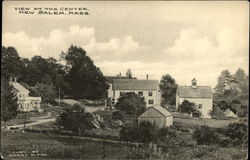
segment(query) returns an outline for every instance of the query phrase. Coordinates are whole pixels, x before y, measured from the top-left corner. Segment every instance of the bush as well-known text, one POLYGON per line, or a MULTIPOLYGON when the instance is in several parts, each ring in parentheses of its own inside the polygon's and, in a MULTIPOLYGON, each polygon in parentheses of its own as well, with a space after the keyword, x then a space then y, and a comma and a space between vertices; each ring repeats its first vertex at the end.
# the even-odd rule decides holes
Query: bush
POLYGON ((204 145, 216 144, 218 141, 219 140, 215 130, 206 125, 201 125, 203 126, 200 126, 196 128, 192 137, 196 140, 197 144, 199 145, 203 144, 204 145))
POLYGON ((112 119, 115 120, 119 120, 123 121, 125 116, 124 113, 125 112, 120 111, 116 111, 112 113, 112 119))
POLYGON ((146 143, 151 142, 154 140, 155 140, 157 134, 156 127, 152 124, 149 122, 145 122, 147 121, 143 122, 139 125, 135 123, 126 124, 121 130, 120 132, 120 136, 121 140, 127 141, 142 142, 146 143))
POLYGON ((90 129, 94 128, 93 123, 94 118, 92 114, 85 112, 85 108, 82 108, 80 105, 76 104, 74 106, 70 108, 66 108, 64 112, 58 117, 57 118, 56 123, 58 127, 63 129, 65 130, 72 131, 79 134, 80 135, 82 135, 86 129, 90 129))
POLYGON ((247 138, 248 134, 247 135, 247 130, 248 126, 244 123, 230 123, 227 127, 226 132, 225 130, 225 135, 230 139, 232 144, 238 145, 244 143, 244 142, 247 138))

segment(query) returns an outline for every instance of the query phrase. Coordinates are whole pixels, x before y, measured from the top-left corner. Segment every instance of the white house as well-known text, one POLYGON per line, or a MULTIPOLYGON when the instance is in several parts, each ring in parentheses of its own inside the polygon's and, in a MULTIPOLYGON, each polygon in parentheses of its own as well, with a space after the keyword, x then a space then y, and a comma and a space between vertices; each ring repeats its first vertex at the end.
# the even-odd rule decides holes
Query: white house
POLYGON ((192 85, 190 86, 179 86, 177 87, 176 98, 176 106, 177 110, 178 108, 184 100, 187 100, 196 104, 196 108, 202 113, 202 117, 205 118, 210 118, 209 112, 212 110, 212 103, 213 99, 212 90, 210 86, 197 86, 197 80, 194 78, 192 81, 192 85))
POLYGON ((32 111, 38 110, 36 111, 41 111, 40 106, 41 101, 41 97, 30 97, 29 95, 30 91, 28 90, 23 86, 20 83, 16 82, 16 77, 14 82, 11 78, 10 85, 12 85, 14 89, 14 91, 18 99, 18 107, 19 111, 23 111, 27 112, 32 111))
POLYGON ((147 108, 148 107, 155 105, 160 105, 161 101, 161 95, 159 87, 159 83, 158 80, 147 80, 129 79, 113 79, 112 87, 110 92, 109 93, 111 100, 113 106, 116 102, 117 103, 119 97, 124 93, 129 92, 133 92, 140 95, 144 97, 146 104, 147 108))
POLYGON ((139 124, 144 121, 148 121, 160 128, 165 127, 167 127, 173 125, 173 115, 164 108, 159 105, 157 105, 155 106, 149 107, 146 111, 139 116, 138 119, 139 124))

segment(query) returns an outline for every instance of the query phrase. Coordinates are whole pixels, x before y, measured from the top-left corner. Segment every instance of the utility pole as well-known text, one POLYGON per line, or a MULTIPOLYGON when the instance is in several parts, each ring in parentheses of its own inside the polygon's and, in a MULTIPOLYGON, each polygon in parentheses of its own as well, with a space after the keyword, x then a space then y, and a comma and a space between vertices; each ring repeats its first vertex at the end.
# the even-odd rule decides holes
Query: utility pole
POLYGON ((60 86, 59 88, 59 108, 60 106, 60 86))
POLYGON ((26 119, 26 111, 24 111, 24 121, 23 132, 25 132, 26 119))

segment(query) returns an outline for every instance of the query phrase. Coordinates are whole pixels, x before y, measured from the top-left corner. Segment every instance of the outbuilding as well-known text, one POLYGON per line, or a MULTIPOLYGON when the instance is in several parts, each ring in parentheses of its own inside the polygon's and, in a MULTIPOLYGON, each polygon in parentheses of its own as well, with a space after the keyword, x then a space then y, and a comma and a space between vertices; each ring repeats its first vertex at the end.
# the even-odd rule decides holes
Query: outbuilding
POLYGON ((158 105, 150 107, 145 111, 145 112, 138 117, 138 120, 139 124, 144 121, 148 121, 154 124, 158 127, 160 128, 165 127, 171 126, 173 123, 173 115, 164 108, 158 105))

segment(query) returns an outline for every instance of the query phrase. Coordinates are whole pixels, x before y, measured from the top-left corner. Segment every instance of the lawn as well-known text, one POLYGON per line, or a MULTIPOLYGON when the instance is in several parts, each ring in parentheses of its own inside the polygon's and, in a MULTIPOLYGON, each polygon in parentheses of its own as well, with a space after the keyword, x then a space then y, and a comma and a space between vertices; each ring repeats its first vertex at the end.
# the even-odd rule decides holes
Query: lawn
MULTIPOLYGON (((138 147, 132 147, 129 145, 109 143, 107 142, 105 143, 87 140, 80 139, 76 137, 51 135, 35 133, 7 132, 1 132, 1 151, 5 159, 61 159, 118 159, 142 159, 142 155, 152 152, 146 148, 138 147), (27 154, 26 157, 21 157, 19 152, 23 152, 23 154, 27 154), (16 156, 11 158, 11 155, 16 152, 16 156), (31 156, 32 152, 34 154, 31 156)), ((211 160, 218 159, 225 160, 246 159, 246 151, 242 151, 235 147, 224 148, 213 146, 175 146, 171 145, 168 149, 168 153, 164 153, 166 159, 172 160, 177 159, 189 160, 194 159, 211 160)))
POLYGON ((175 115, 174 118, 174 122, 180 123, 190 126, 197 126, 204 125, 204 124, 209 126, 212 127, 219 128, 227 126, 230 123, 238 121, 236 119, 222 120, 209 119, 201 118, 195 118, 193 117, 189 118, 187 117, 183 117, 175 115))

